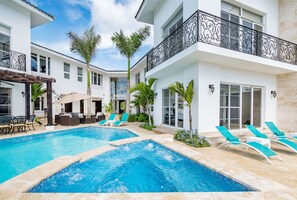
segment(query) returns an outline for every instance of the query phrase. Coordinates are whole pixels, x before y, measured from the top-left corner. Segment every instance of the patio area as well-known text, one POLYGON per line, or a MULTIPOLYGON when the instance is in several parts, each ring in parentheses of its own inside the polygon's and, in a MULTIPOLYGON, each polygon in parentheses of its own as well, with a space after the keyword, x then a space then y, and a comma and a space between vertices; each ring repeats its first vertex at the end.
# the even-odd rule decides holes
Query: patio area
MULTIPOLYGON (((138 123, 130 123, 122 128, 132 131, 141 137, 136 138, 132 138, 111 142, 112 146, 99 148, 74 156, 64 156, 44 164, 8 181, 0 186, 0 199, 84 199, 88 198, 105 199, 178 199, 209 199, 209 198, 218 199, 297 199, 297 193, 296 189, 297 185, 297 174, 295 165, 297 158, 296 154, 288 151, 280 145, 276 145, 272 143, 272 148, 283 158, 283 162, 276 159, 271 159, 273 165, 271 165, 263 158, 253 151, 240 148, 226 148, 218 149, 214 146, 206 148, 192 148, 182 143, 173 140, 171 134, 156 134, 150 131, 140 128, 138 123), (210 168, 238 181, 246 184, 260 191, 245 193, 169 193, 123 194, 38 194, 24 193, 28 188, 72 163, 81 160, 86 160, 94 156, 115 148, 116 146, 128 143, 147 139, 151 139, 200 163, 210 168)), ((15 136, 32 134, 36 134, 46 131, 44 126, 36 127, 36 131, 29 131, 25 134, 18 134, 15 136)), ((68 129, 70 127, 56 126, 56 130, 68 129)), ((16 137, 9 135, 1 135, 0 138, 9 137, 16 137)), ((88 125, 80 125, 79 127, 88 125)))

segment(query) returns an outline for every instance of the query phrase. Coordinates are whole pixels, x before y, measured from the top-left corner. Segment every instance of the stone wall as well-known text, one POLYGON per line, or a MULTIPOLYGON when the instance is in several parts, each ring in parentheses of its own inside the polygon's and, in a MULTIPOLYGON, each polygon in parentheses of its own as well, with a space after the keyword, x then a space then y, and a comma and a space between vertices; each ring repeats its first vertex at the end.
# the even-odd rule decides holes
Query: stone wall
MULTIPOLYGON (((289 73, 287 74, 278 75, 277 80, 277 122, 278 126, 282 129, 293 131, 297 131, 297 73, 289 73)), ((292 42, 297 43, 297 0, 279 0, 279 37, 292 42)))

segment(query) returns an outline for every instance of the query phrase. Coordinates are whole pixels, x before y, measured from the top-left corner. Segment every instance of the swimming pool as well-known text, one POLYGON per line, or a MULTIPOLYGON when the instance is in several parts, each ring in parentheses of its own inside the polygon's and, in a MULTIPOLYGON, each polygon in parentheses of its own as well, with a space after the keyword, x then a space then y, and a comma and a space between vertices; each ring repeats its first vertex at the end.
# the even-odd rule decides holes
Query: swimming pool
POLYGON ((108 141, 112 141, 126 138, 135 137, 136 135, 126 130, 94 127, 85 127, 83 128, 78 128, 45 133, 36 135, 24 136, 13 138, 0 140, 0 183, 1 183, 26 171, 58 157, 65 155, 71 156, 96 148, 106 145, 108 145, 108 141))
POLYGON ((82 163, 77 162, 48 178, 30 190, 29 192, 40 193, 72 193, 76 192, 81 193, 119 193, 126 192, 131 193, 154 192, 228 192, 251 191, 253 190, 210 169, 179 154, 159 144, 150 140, 121 146, 114 150, 105 153, 95 157, 82 163))

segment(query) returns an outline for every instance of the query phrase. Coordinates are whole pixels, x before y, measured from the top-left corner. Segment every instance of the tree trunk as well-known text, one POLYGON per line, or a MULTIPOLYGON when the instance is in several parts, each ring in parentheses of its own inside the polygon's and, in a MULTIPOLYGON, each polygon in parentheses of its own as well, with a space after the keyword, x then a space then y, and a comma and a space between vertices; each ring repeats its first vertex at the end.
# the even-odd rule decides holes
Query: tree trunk
MULTIPOLYGON (((87 95, 91 96, 91 87, 90 72, 90 67, 88 62, 87 65, 87 95)), ((87 99, 87 117, 91 117, 92 110, 91 105, 92 107, 92 99, 91 97, 87 99)))
POLYGON ((189 119, 190 133, 191 139, 193 136, 192 130, 193 132, 192 127, 192 109, 190 104, 189 107, 189 119))
POLYGON ((147 108, 149 117, 149 126, 152 126, 151 115, 151 106, 148 102, 147 108))
POLYGON ((131 63, 130 58, 128 58, 128 75, 127 80, 128 78, 127 83, 127 92, 126 103, 127 101, 126 106, 126 113, 130 114, 130 90, 129 92, 130 88, 130 61, 131 63))

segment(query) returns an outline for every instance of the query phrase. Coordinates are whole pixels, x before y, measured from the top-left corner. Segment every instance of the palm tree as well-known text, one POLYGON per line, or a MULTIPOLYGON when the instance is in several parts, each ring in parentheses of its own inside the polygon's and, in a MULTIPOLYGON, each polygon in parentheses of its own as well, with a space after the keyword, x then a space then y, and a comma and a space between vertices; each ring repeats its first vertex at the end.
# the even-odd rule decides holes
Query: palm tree
POLYGON ((184 101, 186 101, 189 108, 189 121, 191 137, 192 139, 192 131, 193 133, 192 126, 192 102, 194 94, 194 82, 192 79, 188 84, 187 88, 185 90, 183 83, 177 82, 170 84, 169 89, 172 92, 176 93, 181 96, 184 101))
POLYGON ((151 113, 151 105, 153 104, 154 100, 154 91, 150 88, 152 88, 152 86, 156 80, 157 79, 150 78, 148 81, 148 83, 142 82, 137 84, 133 86, 130 90, 131 93, 136 92, 136 94, 138 97, 140 102, 146 102, 146 108, 148 112, 149 118, 149 125, 152 126, 151 113))
POLYGON ((139 49, 141 46, 143 41, 147 39, 150 35, 150 28, 149 26, 145 26, 128 36, 123 33, 123 30, 120 30, 120 32, 115 32, 111 38, 112 41, 119 50, 121 55, 125 56, 128 60, 128 69, 127 94, 127 101, 126 112, 130 114, 130 96, 129 92, 130 88, 130 69, 131 59, 139 49))
POLYGON ((42 84, 34 83, 31 86, 31 99, 33 106, 32 105, 33 111, 33 115, 35 114, 34 109, 34 105, 38 98, 44 94, 47 90, 43 88, 43 85, 42 84))
MULTIPOLYGON (((94 27, 93 25, 90 29, 85 30, 82 36, 79 36, 78 34, 71 31, 67 33, 69 40, 70 38, 70 51, 74 53, 79 54, 85 61, 87 65, 87 95, 91 95, 91 90, 90 69, 90 64, 91 60, 95 57, 96 52, 96 48, 101 42, 101 36, 96 34, 94 27)), ((90 117, 91 113, 91 98, 87 98, 87 116, 90 117)))

